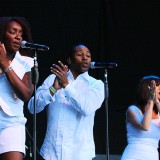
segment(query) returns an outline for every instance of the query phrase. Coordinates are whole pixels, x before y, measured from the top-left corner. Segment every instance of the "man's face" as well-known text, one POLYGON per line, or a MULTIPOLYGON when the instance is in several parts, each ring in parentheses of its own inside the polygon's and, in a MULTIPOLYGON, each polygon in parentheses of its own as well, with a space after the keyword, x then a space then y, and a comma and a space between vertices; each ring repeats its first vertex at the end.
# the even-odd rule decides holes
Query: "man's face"
POLYGON ((73 56, 71 60, 71 69, 80 74, 81 73, 83 73, 89 70, 91 59, 91 55, 89 50, 86 46, 82 45, 77 46, 75 47, 73 56))
POLYGON ((22 37, 23 33, 22 28, 20 24, 14 21, 11 21, 8 25, 6 31, 4 39, 4 42, 3 42, 6 48, 7 52, 15 52, 19 50, 22 40, 22 37))

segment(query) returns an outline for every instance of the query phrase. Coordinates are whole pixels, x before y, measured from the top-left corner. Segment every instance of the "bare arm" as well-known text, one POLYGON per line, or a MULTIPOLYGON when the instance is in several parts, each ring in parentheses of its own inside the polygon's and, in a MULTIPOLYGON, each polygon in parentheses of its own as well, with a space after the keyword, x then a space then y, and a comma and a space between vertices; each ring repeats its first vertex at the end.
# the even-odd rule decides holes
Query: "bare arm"
POLYGON ((5 73, 8 79, 14 90, 17 97, 24 101, 27 101, 31 96, 33 92, 33 87, 31 79, 31 72, 29 72, 25 73, 25 74, 22 80, 18 77, 14 71, 15 70, 11 70, 5 73))
POLYGON ((127 115, 127 121, 131 122, 131 124, 137 128, 144 130, 148 130, 149 129, 152 118, 153 108, 155 101, 156 86, 155 81, 151 81, 150 87, 149 85, 148 87, 149 95, 148 100, 146 106, 143 106, 145 110, 143 117, 138 111, 131 109, 128 110, 127 115))
POLYGON ((146 108, 146 110, 143 116, 142 114, 141 116, 140 112, 132 109, 128 109, 127 114, 127 122, 129 122, 134 126, 139 129, 145 130, 147 131, 149 129, 151 120, 152 118, 153 102, 154 101, 151 101, 147 103, 146 108))
MULTIPOLYGON (((5 74, 8 80, 13 88, 14 91, 17 97, 21 99, 23 101, 27 101, 31 96, 33 92, 33 88, 31 80, 31 72, 25 73, 25 74, 22 80, 20 79, 14 71, 13 69, 6 71, 5 74)), ((9 64, 9 59, 8 59, 6 50, 4 44, 0 43, 0 67, 1 67, 3 71, 4 70, 9 67, 10 63, 9 64)))

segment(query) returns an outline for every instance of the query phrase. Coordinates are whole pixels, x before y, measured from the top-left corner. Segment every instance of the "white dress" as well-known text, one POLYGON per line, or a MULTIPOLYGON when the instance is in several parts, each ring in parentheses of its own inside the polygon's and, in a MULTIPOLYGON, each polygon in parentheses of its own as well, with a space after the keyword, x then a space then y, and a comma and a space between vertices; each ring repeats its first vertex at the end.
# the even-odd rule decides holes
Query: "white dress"
MULTIPOLYGON (((126 125, 127 133, 127 138, 128 144, 125 149, 122 155, 121 160, 159 160, 158 147, 158 145, 160 137, 160 118, 159 118, 151 121, 151 125, 149 130, 148 131, 144 131, 133 127, 131 123, 127 123, 126 125)), ((131 107, 138 112, 142 113, 139 108, 133 105, 129 107, 131 107)))
MULTIPOLYGON (((21 152, 25 154, 25 124, 27 120, 24 116, 23 109, 24 102, 17 97, 15 95, 13 89, 5 75, 4 73, 0 74, 0 154, 12 151, 16 151, 21 152)), ((16 52, 16 54, 11 64, 10 64, 13 68, 13 69, 21 80, 26 72, 30 72, 33 65, 33 58, 28 57, 24 56, 21 56, 19 52, 16 52)))

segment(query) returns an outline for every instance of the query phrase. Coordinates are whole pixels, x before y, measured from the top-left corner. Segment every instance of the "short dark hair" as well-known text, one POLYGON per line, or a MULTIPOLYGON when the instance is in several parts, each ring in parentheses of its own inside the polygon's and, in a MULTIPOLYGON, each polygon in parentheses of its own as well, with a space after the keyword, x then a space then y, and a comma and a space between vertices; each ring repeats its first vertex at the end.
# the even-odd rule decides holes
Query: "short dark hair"
POLYGON ((75 51, 75 49, 76 47, 81 45, 86 47, 87 46, 83 43, 78 43, 74 45, 73 45, 70 50, 68 56, 69 57, 72 59, 74 55, 75 51))

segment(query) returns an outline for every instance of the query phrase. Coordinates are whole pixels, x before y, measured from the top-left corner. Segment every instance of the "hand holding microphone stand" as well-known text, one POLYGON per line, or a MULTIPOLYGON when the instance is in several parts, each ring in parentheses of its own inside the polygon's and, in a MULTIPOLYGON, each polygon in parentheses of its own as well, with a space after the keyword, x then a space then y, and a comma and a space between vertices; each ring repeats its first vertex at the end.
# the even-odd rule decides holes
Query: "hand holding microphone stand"
POLYGON ((117 63, 107 62, 91 62, 90 67, 92 69, 100 68, 99 69, 105 68, 104 69, 104 88, 105 100, 104 98, 105 103, 106 119, 106 157, 107 159, 105 160, 109 160, 109 139, 108 124, 108 101, 109 95, 108 82, 107 77, 108 79, 107 70, 107 69, 116 67, 118 66, 117 63))

